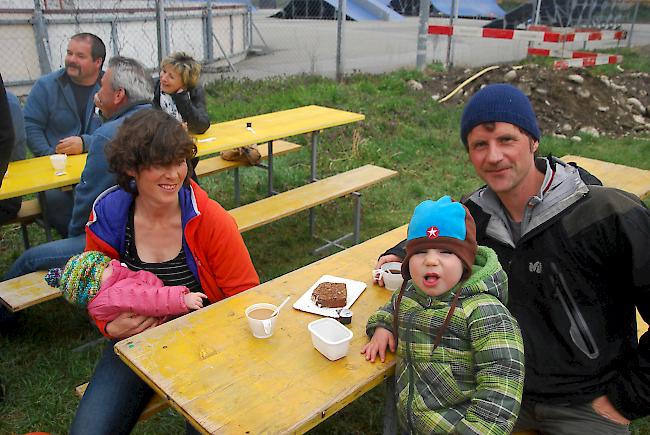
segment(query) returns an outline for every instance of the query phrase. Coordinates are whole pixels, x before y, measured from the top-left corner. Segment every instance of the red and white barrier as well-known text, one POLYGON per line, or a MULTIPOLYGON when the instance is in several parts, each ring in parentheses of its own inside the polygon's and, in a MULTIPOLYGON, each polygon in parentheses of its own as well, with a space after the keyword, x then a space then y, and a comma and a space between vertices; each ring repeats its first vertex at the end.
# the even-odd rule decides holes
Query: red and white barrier
POLYGON ((570 67, 587 67, 596 65, 613 64, 622 63, 623 59, 623 56, 617 55, 601 54, 592 52, 580 51, 566 51, 559 49, 549 49, 528 47, 528 55, 557 57, 568 58, 564 60, 559 60, 554 62, 554 69, 566 69, 570 67))
POLYGON ((553 67, 555 69, 567 69, 571 67, 586 67, 598 65, 615 64, 621 63, 623 60, 623 56, 617 55, 600 54, 590 57, 579 58, 559 60, 555 61, 553 67))
POLYGON ((603 40, 625 40, 628 32, 620 30, 601 30, 593 31, 592 29, 583 31, 574 30, 568 31, 524 30, 483 28, 477 27, 454 26, 430 25, 427 32, 434 35, 461 36, 502 39, 509 39, 538 42, 577 42, 603 40))

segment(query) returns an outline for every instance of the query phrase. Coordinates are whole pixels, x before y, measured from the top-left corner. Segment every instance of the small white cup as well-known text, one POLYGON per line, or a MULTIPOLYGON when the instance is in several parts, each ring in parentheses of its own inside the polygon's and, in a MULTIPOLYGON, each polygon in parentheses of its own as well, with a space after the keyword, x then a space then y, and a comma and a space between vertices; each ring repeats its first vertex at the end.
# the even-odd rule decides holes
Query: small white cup
POLYGON ((386 288, 393 291, 400 289, 403 282, 403 278, 401 272, 402 263, 398 262, 389 262, 385 263, 378 269, 373 270, 373 277, 375 280, 382 279, 386 288), (394 273, 390 270, 401 271, 398 273, 394 273))
POLYGON ((276 305, 265 303, 259 303, 249 306, 245 311, 249 326, 254 337, 259 338, 267 338, 272 336, 277 319, 278 313, 271 317, 260 319, 251 317, 251 313, 257 310, 269 310, 274 311, 277 307, 276 305))
POLYGON ((65 174, 65 171, 67 163, 67 154, 54 154, 50 156, 50 160, 51 164, 55 171, 55 175, 61 175, 65 174))

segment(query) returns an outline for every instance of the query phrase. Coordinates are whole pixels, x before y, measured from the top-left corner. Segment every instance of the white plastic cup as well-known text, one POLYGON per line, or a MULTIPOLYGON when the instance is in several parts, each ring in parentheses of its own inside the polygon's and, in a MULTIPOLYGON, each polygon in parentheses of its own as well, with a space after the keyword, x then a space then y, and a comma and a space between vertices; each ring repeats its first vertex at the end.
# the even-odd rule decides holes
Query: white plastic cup
POLYGON ((403 282, 403 278, 401 272, 402 263, 398 262, 389 262, 385 263, 378 269, 373 270, 373 277, 375 280, 382 279, 386 288, 392 291, 399 290, 403 282), (391 270, 399 270, 399 273, 392 273, 391 270))
POLYGON ((258 303, 250 306, 244 311, 247 318, 250 329, 254 337, 259 338, 267 338, 272 337, 278 315, 278 313, 267 319, 257 319, 250 317, 250 313, 258 309, 265 309, 274 310, 278 307, 272 304, 264 303, 258 303))
POLYGON ((311 334, 313 346, 322 354, 329 359, 333 361, 342 358, 347 355, 349 349, 349 345, 353 335, 352 331, 333 318, 328 317, 313 321, 308 324, 308 329, 311 334))
POLYGON ((67 154, 54 154, 50 156, 50 160, 51 164, 54 169, 56 175, 61 175, 65 174, 65 171, 67 163, 67 154))

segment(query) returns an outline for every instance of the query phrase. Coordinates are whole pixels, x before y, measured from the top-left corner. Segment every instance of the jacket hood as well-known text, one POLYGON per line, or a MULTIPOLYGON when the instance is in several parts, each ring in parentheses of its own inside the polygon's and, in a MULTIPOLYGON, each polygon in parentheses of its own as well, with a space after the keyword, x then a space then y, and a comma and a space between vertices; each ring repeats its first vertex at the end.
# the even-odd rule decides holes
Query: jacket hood
MULTIPOLYGON (((494 296, 505 305, 507 304, 508 295, 507 288, 507 276, 498 260, 496 253, 491 248, 484 246, 479 246, 474 263, 471 276, 464 282, 459 283, 462 287, 460 295, 461 300, 481 293, 485 293, 494 296)), ((433 298, 422 291, 414 285, 412 285, 415 294, 409 296, 417 300, 423 305, 429 305, 433 298)), ((435 298, 444 301, 452 299, 458 285, 452 289, 444 294, 435 298)))

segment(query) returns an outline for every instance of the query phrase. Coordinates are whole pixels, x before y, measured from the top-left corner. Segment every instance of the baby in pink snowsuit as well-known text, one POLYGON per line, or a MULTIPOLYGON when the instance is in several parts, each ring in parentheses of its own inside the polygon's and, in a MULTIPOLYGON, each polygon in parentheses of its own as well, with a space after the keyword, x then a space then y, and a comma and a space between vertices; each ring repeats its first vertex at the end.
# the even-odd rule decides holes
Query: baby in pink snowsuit
POLYGON ((112 260, 101 252, 88 251, 71 257, 63 270, 59 268, 51 269, 45 277, 48 284, 61 290, 65 299, 74 304, 86 307, 93 318, 110 322, 123 312, 130 312, 151 317, 159 317, 162 321, 203 307, 202 298, 208 298, 205 294, 198 292, 190 292, 186 286, 165 286, 162 280, 149 271, 132 271, 116 260, 112 260))

